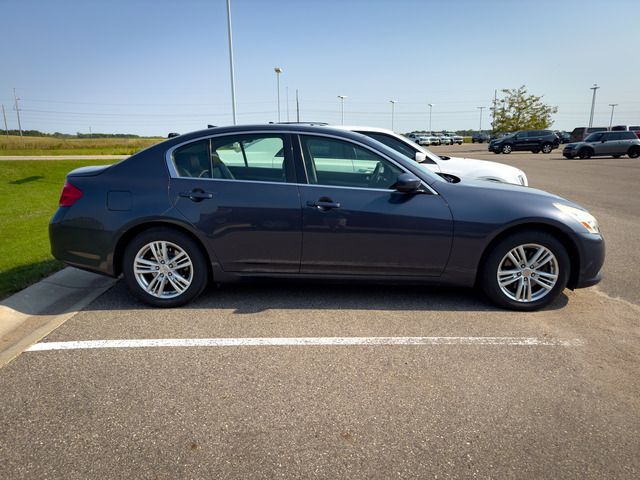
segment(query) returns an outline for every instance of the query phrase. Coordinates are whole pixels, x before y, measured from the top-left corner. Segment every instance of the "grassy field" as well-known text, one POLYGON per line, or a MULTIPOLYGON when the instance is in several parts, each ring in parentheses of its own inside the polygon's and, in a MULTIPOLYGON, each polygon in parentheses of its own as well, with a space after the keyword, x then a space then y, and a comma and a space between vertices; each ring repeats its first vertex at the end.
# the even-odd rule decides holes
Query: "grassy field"
POLYGON ((0 233, 0 299, 17 291, 61 268, 62 264, 53 259, 50 253, 48 234, 48 223, 57 207, 60 193, 67 173, 71 170, 82 166, 114 163, 94 160, 92 161, 0 161, 0 233))
POLYGON ((102 155, 129 155, 149 146, 161 142, 164 138, 135 138, 131 139, 113 138, 74 138, 66 139, 50 137, 38 137, 0 136, 0 155, 102 155))

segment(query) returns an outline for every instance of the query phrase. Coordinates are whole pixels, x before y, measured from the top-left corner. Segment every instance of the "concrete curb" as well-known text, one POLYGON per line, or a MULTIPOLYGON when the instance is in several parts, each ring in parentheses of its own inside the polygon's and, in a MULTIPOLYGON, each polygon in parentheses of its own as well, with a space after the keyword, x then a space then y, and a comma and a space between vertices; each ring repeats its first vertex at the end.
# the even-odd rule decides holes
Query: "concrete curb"
POLYGON ((69 267, 54 274, 0 302, 0 368, 8 363, 33 344, 36 343, 68 320, 115 284, 115 279, 69 267))

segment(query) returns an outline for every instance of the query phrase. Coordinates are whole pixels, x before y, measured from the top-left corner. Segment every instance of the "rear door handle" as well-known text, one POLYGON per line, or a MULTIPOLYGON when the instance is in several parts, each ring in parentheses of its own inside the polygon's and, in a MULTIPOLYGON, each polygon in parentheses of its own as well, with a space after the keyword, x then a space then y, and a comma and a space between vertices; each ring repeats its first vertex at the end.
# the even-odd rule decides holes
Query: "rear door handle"
POLYGON ((214 194, 200 190, 193 190, 190 192, 183 192, 179 193, 179 197, 188 198, 195 202, 199 202, 206 199, 212 199, 214 194))
POLYGON ((320 210, 327 210, 336 208, 340 208, 341 204, 338 202, 334 202, 328 199, 321 199, 317 201, 306 201, 307 206, 319 209, 320 210))

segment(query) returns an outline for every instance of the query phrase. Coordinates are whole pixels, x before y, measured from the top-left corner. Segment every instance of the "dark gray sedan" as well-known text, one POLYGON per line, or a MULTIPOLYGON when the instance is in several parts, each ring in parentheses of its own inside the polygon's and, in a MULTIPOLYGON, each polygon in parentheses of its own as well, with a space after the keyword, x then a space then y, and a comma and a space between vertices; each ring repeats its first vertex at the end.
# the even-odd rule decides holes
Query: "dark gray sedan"
POLYGON ((604 258, 604 242, 594 217, 574 203, 536 189, 484 181, 465 181, 449 175, 436 175, 367 136, 342 130, 301 125, 252 125, 209 129, 172 138, 111 166, 82 168, 69 172, 58 209, 50 223, 50 236, 53 255, 67 264, 112 276, 122 275, 134 296, 157 307, 175 307, 198 297, 209 281, 228 282, 259 278, 330 279, 478 286, 499 306, 530 311, 549 305, 566 288, 584 288, 599 282, 604 258))

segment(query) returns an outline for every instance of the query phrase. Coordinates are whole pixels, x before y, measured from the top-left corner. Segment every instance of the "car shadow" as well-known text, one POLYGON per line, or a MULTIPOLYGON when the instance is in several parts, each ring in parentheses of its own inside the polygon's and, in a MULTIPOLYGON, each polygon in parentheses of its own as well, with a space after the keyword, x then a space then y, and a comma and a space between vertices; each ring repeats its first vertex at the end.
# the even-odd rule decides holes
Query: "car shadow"
MULTIPOLYGON (((503 312, 504 310, 491 304, 482 293, 472 288, 402 285, 374 285, 279 281, 271 280, 267 283, 242 283, 210 286, 195 300, 180 308, 187 310, 205 309, 216 310, 231 310, 236 314, 252 314, 273 310, 330 310, 435 311, 486 312, 503 312)), ((89 310, 118 309, 154 309, 131 296, 122 281, 88 307, 89 310)), ((568 297, 563 294, 545 310, 555 310, 563 308, 568 302, 568 297)))

